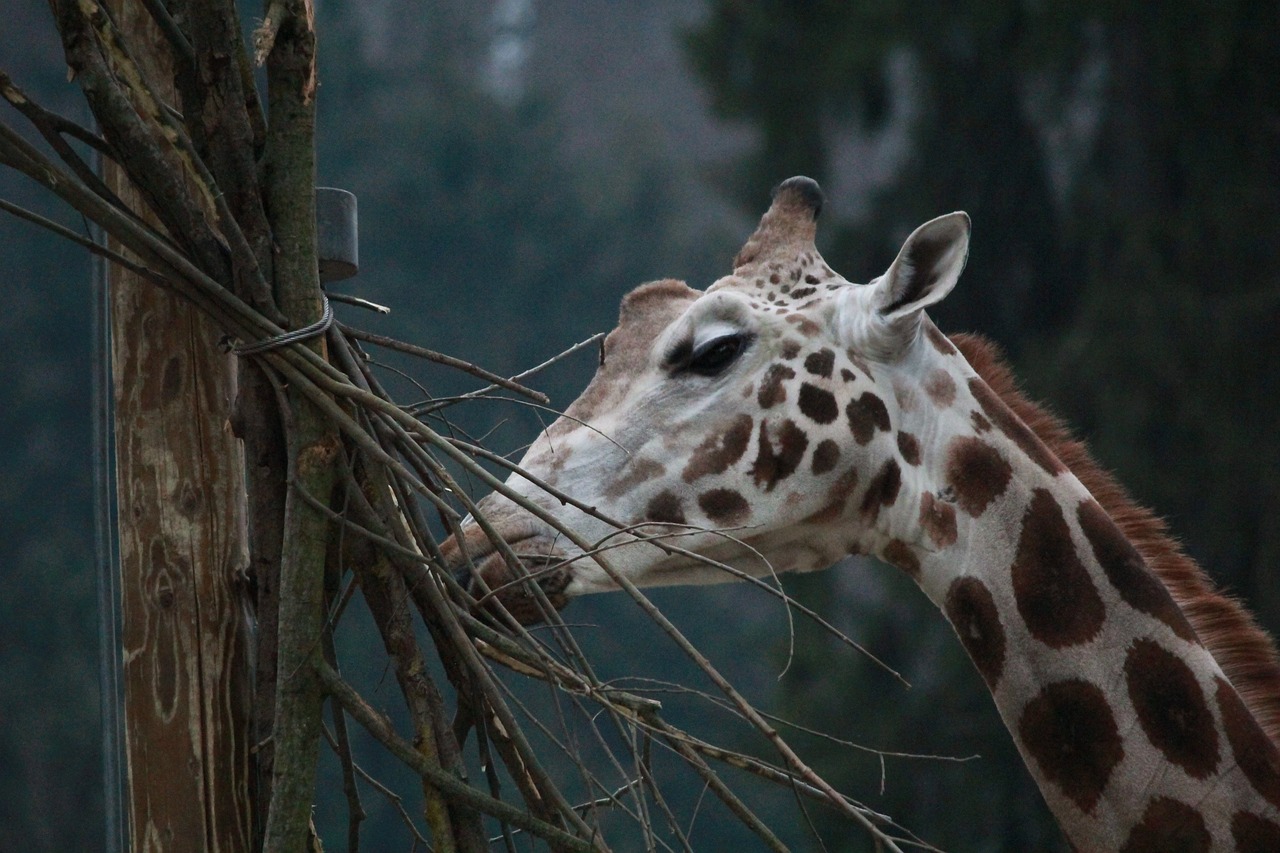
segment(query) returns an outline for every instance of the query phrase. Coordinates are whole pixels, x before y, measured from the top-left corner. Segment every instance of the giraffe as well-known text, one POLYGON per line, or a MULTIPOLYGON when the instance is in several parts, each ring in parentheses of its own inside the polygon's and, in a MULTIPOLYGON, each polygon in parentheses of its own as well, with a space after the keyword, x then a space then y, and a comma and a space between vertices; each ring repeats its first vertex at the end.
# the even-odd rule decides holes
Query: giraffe
MULTIPOLYGON (((733 579, 692 552, 752 574, 823 569, 849 554, 872 554, 911 576, 948 619, 984 681, 1040 790, 1072 846, 1078 851, 1280 851, 1280 667, 1273 644, 1235 602, 1218 594, 1150 512, 1137 506, 1058 421, 1025 399, 991 346, 977 337, 943 336, 924 311, 954 288, 967 259, 971 223, 963 212, 939 217, 915 229, 886 273, 865 285, 851 284, 826 265, 814 243, 823 196, 815 181, 798 176, 781 183, 759 225, 734 260, 733 272, 700 292, 672 279, 643 285, 623 298, 618 326, 605 340, 598 372, 582 395, 533 443, 503 489, 480 502, 487 518, 522 556, 555 607, 578 595, 616 588, 618 575, 639 586, 720 582, 733 579), (609 572, 581 548, 608 541, 609 572), (680 533, 678 550, 644 534, 680 533), (555 532, 548 518, 574 533, 577 546, 555 532), (542 513, 520 508, 511 496, 527 497, 542 513)), ((491 586, 512 582, 512 569, 474 524, 443 546, 449 561, 468 555, 491 586)), ((537 619, 527 595, 510 583, 501 598, 520 619, 537 619)))

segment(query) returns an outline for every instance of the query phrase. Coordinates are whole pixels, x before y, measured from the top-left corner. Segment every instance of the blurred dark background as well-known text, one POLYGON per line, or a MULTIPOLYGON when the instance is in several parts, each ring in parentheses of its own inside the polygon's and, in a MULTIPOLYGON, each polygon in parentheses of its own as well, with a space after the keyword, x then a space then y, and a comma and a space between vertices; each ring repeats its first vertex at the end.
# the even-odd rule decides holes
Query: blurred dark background
MULTIPOLYGON (((318 5, 321 46, 320 181, 359 195, 362 275, 337 287, 394 307, 388 319, 343 310, 346 320, 513 374, 612 324, 621 294, 642 281, 672 275, 702 288, 723 273, 780 179, 803 172, 821 181, 829 198, 818 241, 830 264, 854 281, 883 271, 910 228, 940 213, 965 208, 974 220, 973 252, 960 287, 934 314, 944 331, 980 330, 1004 346, 1029 391, 1068 418, 1139 499, 1157 509, 1220 583, 1245 599, 1274 634, 1280 627, 1280 438, 1280 8, 1273 2, 1078 3, 680 2, 581 4, 567 0, 326 0, 318 5)), ((99 850, 103 835, 91 477, 91 308, 88 259, 29 226, 0 218, 4 452, 0 466, 0 851, 99 850)), ((910 679, 911 690, 801 623, 792 652, 777 603, 742 588, 658 594, 678 622, 761 703, 803 724, 883 750, 982 757, 965 762, 889 758, 880 760, 797 733, 802 752, 836 784, 945 849, 968 852, 1063 849, 1050 819, 959 645, 923 595, 888 568, 861 563, 790 582, 790 589, 910 679)), ((8 0, 0 66, 46 105, 86 121, 42 1, 8 0)), ((570 609, 605 671, 669 679, 689 674, 626 603, 605 595, 570 609)), ((459 413, 461 425, 516 448, 538 429, 538 413, 488 402, 459 413)), ((819 849, 787 794, 754 792, 752 802, 802 849, 819 849)), ((535 384, 566 405, 594 366, 590 353, 556 367, 535 384)), ((387 808, 370 797, 367 850, 409 849, 387 808)), ((809 814, 828 850, 869 850, 861 833, 818 809, 809 814)), ((0 171, 0 195, 82 229, 16 175, 0 171)), ((751 843, 708 810, 692 838, 701 850, 751 843)), ((437 395, 473 388, 466 378, 399 362, 437 395)), ((358 630, 346 639, 350 661, 361 658, 358 630)), ((345 819, 320 805, 321 829, 345 819)))

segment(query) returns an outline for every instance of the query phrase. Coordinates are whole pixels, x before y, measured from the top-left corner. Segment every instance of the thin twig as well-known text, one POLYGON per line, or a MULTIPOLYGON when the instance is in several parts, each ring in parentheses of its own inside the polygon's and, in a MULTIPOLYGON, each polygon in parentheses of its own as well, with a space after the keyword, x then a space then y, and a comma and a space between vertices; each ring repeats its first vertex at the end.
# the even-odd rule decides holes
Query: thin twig
MULTIPOLYGON (((366 771, 359 763, 352 761, 351 766, 354 772, 385 797, 397 810, 405 824, 417 841, 429 849, 429 841, 418 829, 408 812, 404 807, 402 798, 397 794, 366 771)), ((338 745, 333 734, 326 726, 324 733, 327 741, 333 750, 338 751, 338 745)), ((335 702, 335 714, 342 713, 335 702)))
MULTIPOLYGON (((603 339, 607 333, 600 332, 574 345, 536 366, 511 377, 511 381, 517 381, 525 379, 538 373, 550 366, 586 347, 603 339)), ((435 401, 430 405, 425 405, 414 409, 417 413, 425 415, 445 406, 461 401, 485 396, 501 386, 492 383, 490 386, 456 396, 435 401)))
MULTIPOLYGON (((338 758, 342 769, 343 789, 348 804, 348 820, 347 849, 348 853, 359 853, 359 825, 367 818, 355 779, 356 767, 351 750, 344 712, 337 703, 330 702, 330 708, 335 730, 331 734, 328 727, 324 727, 324 734, 338 758)), ((326 650, 327 657, 332 653, 331 633, 326 650)), ((330 656, 329 662, 332 666, 335 662, 330 656)))
POLYGON ((344 334, 356 339, 399 352, 426 359, 467 373, 543 404, 547 404, 551 401, 545 394, 526 387, 514 381, 500 376, 464 360, 392 338, 362 330, 339 323, 339 327, 344 334))
POLYGON ((125 206, 118 197, 100 178, 97 171, 78 154, 63 138, 64 133, 90 146, 103 156, 114 159, 114 152, 104 140, 77 124, 42 107, 16 86, 4 71, 0 71, 0 94, 13 106, 26 117, 74 174, 94 191, 118 208, 125 210, 125 206))
POLYGON ((465 784, 449 773, 428 763, 412 746, 397 735, 388 720, 375 710, 325 663, 316 662, 317 673, 327 692, 337 700, 351 716, 396 757, 441 791, 448 799, 520 827, 534 835, 571 850, 594 853, 598 848, 590 842, 583 840, 502 801, 496 800, 465 784))
POLYGON ((196 63, 196 57, 191 44, 163 4, 158 0, 142 0, 143 4, 166 38, 180 61, 189 67, 194 67, 196 63))

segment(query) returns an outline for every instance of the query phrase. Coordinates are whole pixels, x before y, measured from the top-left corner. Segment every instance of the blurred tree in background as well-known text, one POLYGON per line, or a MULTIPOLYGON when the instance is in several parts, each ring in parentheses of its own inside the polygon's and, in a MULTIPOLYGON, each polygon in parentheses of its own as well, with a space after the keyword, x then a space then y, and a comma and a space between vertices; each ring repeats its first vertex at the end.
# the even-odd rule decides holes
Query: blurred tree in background
MULTIPOLYGON (((6 449, 0 459, 0 692, 0 851, 99 849, 104 837, 97 692, 97 626, 93 558, 90 390, 91 314, 89 257, 56 239, 0 213, 0 279, 6 306, 0 313, 0 362, 8 378, 0 395, 0 430, 6 449)), ((47 105, 77 119, 78 90, 67 85, 59 40, 45 3, 25 2, 5 7, 5 35, 0 36, 0 66, 36 91, 49 93, 47 105)), ((36 187, 0 169, 0 197, 79 229, 83 227, 36 187)))
MULTIPOLYGON (((1027 4, 998 0, 943 6, 918 2, 711 2, 699 23, 684 3, 644 3, 647 26, 685 27, 688 61, 706 90, 673 86, 684 72, 624 10, 608 11, 614 30, 566 0, 494 4, 324 1, 321 5, 320 180, 359 195, 363 274, 349 289, 394 307, 391 317, 362 324, 512 373, 612 324, 620 294, 641 281, 671 275, 703 288, 721 273, 779 180, 801 172, 822 180, 830 202, 820 237, 830 264, 854 280, 881 273, 910 228, 946 210, 968 209, 976 231, 963 284, 937 311, 944 330, 982 330, 1007 348, 1033 396, 1051 400, 1141 500, 1155 507, 1217 578, 1249 599, 1274 633, 1280 626, 1280 530, 1270 509, 1280 498, 1280 256, 1280 17, 1273 2, 1027 4), (701 149, 655 132, 655 112, 633 118, 598 151, 565 123, 566 104, 518 59, 582 44, 558 79, 596 75, 625 104, 653 98, 660 115, 716 110, 726 123, 703 122, 701 149), (605 53, 663 56, 670 74, 608 75, 605 53), (577 30, 554 41, 538 29, 544 20, 577 30), (479 314, 491 331, 477 340, 466 322, 479 314), (734 210, 705 189, 710 176, 734 210)), ((0 850, 97 849, 102 836, 90 523, 87 262, 30 228, 0 220, 0 265, 11 297, 3 317, 8 365, 3 416, 12 451, 0 459, 4 592, 0 599, 0 767, 0 850)), ((955 851, 1051 849, 1061 841, 978 680, 938 613, 892 570, 857 567, 795 580, 791 587, 911 680, 911 690, 801 626, 787 677, 775 688, 770 677, 782 664, 777 625, 713 589, 665 601, 696 604, 719 653, 756 670, 798 721, 884 749, 984 756, 966 764, 888 758, 882 797, 878 758, 857 761, 814 740, 830 779, 944 847, 955 851)), ((0 66, 53 107, 73 101, 44 3, 20 0, 7 9, 0 66)), ((542 383, 562 405, 581 385, 592 366, 591 359, 542 383)), ((574 605, 586 620, 614 626, 605 600, 574 605)), ((538 420, 503 428, 512 445, 529 438, 538 420)), ((31 207, 34 200, 6 178, 0 196, 31 207)), ((829 849, 861 844, 827 832, 829 849)), ((459 391, 446 375, 432 393, 459 391)))
MULTIPOLYGON (((907 229, 947 210, 966 209, 974 218, 973 247, 962 285, 936 312, 944 330, 980 330, 1003 344, 1034 396, 1050 400, 1140 499, 1160 511, 1220 583, 1244 595, 1273 633, 1280 627, 1280 531, 1271 508, 1280 489, 1280 448, 1273 431, 1280 418, 1280 192, 1280 18, 1273 3, 1057 4, 989 2, 944 6, 922 3, 725 3, 687 37, 692 58, 722 114, 760 129, 761 143, 731 174, 735 191, 767 184, 786 174, 807 173, 837 184, 844 173, 875 170, 875 162, 848 162, 848 137, 901 136, 905 141, 894 167, 861 179, 872 184, 866 209, 826 227, 833 267, 869 277, 884 270, 907 229)), ((979 751, 988 756, 969 784, 935 790, 933 778, 901 771, 889 779, 887 811, 917 816, 911 826, 945 849, 1021 850, 1043 847, 1053 832, 1026 819, 1040 797, 995 733, 996 721, 975 680, 961 674, 954 647, 941 648, 933 634, 949 632, 934 614, 850 591, 848 579, 830 574, 800 583, 831 613, 860 626, 878 651, 908 642, 925 666, 912 666, 916 688, 882 705, 857 702, 881 674, 819 645, 805 643, 782 691, 792 709, 813 710, 828 730, 868 733, 892 713, 885 741, 905 750, 979 751), (976 724, 990 727, 979 739, 967 736, 976 724)), ((846 769, 855 791, 867 778, 866 767, 846 769)))
MULTIPOLYGON (((360 283, 362 293, 396 306, 387 326, 408 339, 430 339, 432 348, 480 356, 497 372, 525 369, 581 337, 611 326, 617 317, 618 295, 645 280, 717 268, 731 248, 699 245, 674 222, 675 175, 661 164, 666 154, 637 147, 612 153, 634 167, 625 177, 588 168, 562 154, 571 141, 558 121, 556 93, 495 81, 493 6, 442 1, 424 5, 419 16, 389 4, 380 15, 357 3, 326 3, 320 16, 328 55, 343 58, 325 65, 318 140, 321 181, 357 189, 361 196, 361 249, 378 263, 360 283), (485 316, 484 334, 502 347, 474 341, 468 319, 485 316)), ((577 376, 559 395, 565 403, 580 389, 577 376)))
POLYGON ((1273 331, 1280 312, 1280 143, 1280 18, 1273 3, 1243 2, 1212 5, 1181 2, 1143 9, 1116 3, 1032 4, 1005 1, 941 8, 925 3, 717 3, 707 23, 689 35, 690 55, 724 116, 758 126, 762 141, 735 175, 735 189, 767 185, 781 174, 810 173, 821 179, 863 166, 839 160, 847 120, 863 135, 882 132, 890 118, 905 116, 907 144, 895 171, 876 185, 864 214, 841 222, 828 254, 838 268, 876 274, 888 265, 904 233, 926 219, 951 209, 969 210, 975 222, 974 245, 962 288, 937 310, 944 327, 981 330, 1004 345, 1037 396, 1051 398, 1138 495, 1168 515, 1223 582, 1260 601, 1269 626, 1280 626, 1274 567, 1280 559, 1279 533, 1265 533, 1264 515, 1280 484, 1276 442, 1265 440, 1280 413, 1280 341, 1273 331))

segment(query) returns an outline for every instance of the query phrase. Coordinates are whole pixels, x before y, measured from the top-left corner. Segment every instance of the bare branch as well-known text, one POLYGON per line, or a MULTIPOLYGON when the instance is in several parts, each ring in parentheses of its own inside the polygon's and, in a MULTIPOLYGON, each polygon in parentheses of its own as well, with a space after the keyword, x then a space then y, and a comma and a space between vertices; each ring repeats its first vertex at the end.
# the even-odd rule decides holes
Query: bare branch
POLYGON ((394 755, 442 792, 449 799, 523 829, 549 842, 568 850, 590 853, 599 849, 595 844, 572 835, 503 802, 492 798, 463 783, 437 767, 430 765, 411 745, 396 734, 389 721, 370 706, 326 664, 317 665, 317 672, 327 692, 337 700, 349 714, 394 755))
POLYGON ((520 394, 543 404, 551 402, 545 394, 528 388, 477 366, 469 362, 425 348, 366 331, 339 324, 340 329, 352 338, 422 358, 460 370, 490 382, 495 385, 520 394))

